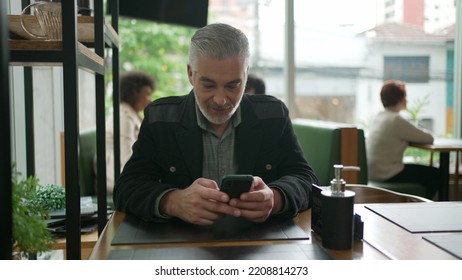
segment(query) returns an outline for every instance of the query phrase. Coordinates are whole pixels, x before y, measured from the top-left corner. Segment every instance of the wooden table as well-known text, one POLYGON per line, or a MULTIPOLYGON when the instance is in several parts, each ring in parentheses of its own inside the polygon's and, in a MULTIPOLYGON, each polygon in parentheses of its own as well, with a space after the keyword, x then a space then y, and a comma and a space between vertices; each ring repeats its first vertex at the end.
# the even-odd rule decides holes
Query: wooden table
MULTIPOLYGON (((433 152, 439 152, 440 156, 439 161, 439 167, 441 171, 443 176, 439 191, 438 197, 440 201, 445 201, 449 200, 449 182, 450 172, 449 167, 450 157, 450 152, 456 152, 457 154, 462 151, 462 139, 446 138, 436 138, 433 144, 424 144, 410 143, 409 146, 426 150, 433 152)), ((456 188, 458 183, 458 157, 457 155, 456 166, 456 170, 455 174, 456 178, 456 188)))
MULTIPOLYGON (((82 233, 81 236, 81 258, 82 260, 87 259, 89 258, 90 254, 98 239, 98 234, 97 230, 89 233, 82 233)), ((64 257, 66 257, 66 239, 65 237, 61 237, 56 240, 53 244, 51 248, 53 250, 63 250, 64 252, 64 257)))
MULTIPOLYGON (((98 240, 98 230, 93 230, 95 231, 87 232, 81 232, 80 236, 81 244, 81 259, 83 260, 88 259, 93 249, 93 248, 98 240)), ((64 252, 64 257, 66 257, 67 241, 66 236, 62 237, 56 238, 54 242, 51 247, 51 250, 63 250, 64 252)), ((111 213, 108 213, 108 220, 110 219, 112 215, 112 210, 111 213)))
MULTIPOLYGON (((364 228, 364 240, 360 241, 355 241, 352 250, 326 250, 333 258, 343 260, 352 260, 373 259, 377 260, 396 259, 456 259, 455 257, 422 239, 420 235, 410 233, 369 210, 364 208, 364 204, 359 204, 355 206, 355 212, 360 214, 365 223, 364 228)), ((221 242, 204 242, 149 244, 117 245, 110 245, 118 228, 121 224, 125 216, 123 212, 116 212, 111 218, 97 242, 90 256, 90 259, 107 259, 111 250, 150 248, 159 248, 188 246, 199 247, 216 246, 220 247, 233 246, 258 245, 269 245, 286 243, 305 244, 321 244, 321 240, 317 234, 311 231, 311 210, 306 210, 294 219, 294 222, 302 228, 310 238, 306 240, 237 241, 221 242)))
MULTIPOLYGON (((422 236, 445 234, 449 233, 411 233, 399 226, 365 208, 366 204, 355 205, 355 212, 362 216, 364 223, 364 242, 380 251, 389 259, 406 260, 438 260, 457 259, 452 255, 423 239, 422 236)), ((431 203, 439 203, 437 202, 428 202, 431 203)))

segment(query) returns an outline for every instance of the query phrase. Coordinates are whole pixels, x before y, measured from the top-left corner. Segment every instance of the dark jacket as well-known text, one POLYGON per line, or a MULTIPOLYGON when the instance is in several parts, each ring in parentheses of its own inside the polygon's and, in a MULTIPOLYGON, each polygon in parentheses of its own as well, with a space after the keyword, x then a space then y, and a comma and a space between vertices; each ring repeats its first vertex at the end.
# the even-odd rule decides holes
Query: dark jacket
MULTIPOLYGON (((202 164, 203 152, 201 127, 197 126, 195 100, 193 91, 189 95, 163 98, 152 102, 144 111, 145 116, 136 142, 133 146, 133 154, 116 183, 114 191, 114 202, 117 210, 133 214, 145 220, 155 220, 155 201, 161 193, 172 188, 186 188, 202 175, 202 164)), ((293 130, 286 106, 279 99, 266 95, 257 95, 251 96, 244 94, 241 103, 241 122, 235 129, 235 141, 239 174, 250 174, 261 177, 268 186, 275 186, 282 190, 288 202, 287 211, 278 215, 284 217, 293 217, 300 211, 309 207, 309 196, 312 183, 317 184, 318 180, 305 159, 293 130)))

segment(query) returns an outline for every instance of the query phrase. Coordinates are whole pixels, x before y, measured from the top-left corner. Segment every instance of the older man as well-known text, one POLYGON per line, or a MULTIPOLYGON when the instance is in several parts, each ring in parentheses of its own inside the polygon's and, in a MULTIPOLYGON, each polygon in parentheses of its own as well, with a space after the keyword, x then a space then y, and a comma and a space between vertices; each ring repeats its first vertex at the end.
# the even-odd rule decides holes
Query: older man
POLYGON ((138 140, 133 147, 133 154, 116 184, 114 192, 115 209, 133 214, 147 221, 178 218, 190 223, 208 225, 227 215, 246 219, 255 222, 263 222, 271 216, 292 217, 309 206, 309 197, 312 184, 319 182, 306 160, 295 136, 286 106, 274 97, 264 95, 256 96, 244 95, 249 63, 249 46, 247 38, 240 30, 225 24, 211 24, 200 29, 192 36, 187 73, 193 89, 187 96, 162 98, 150 104, 146 109, 138 140), (225 193, 220 191, 218 184, 222 176, 229 174, 252 174, 254 178, 251 190, 236 198, 231 198, 225 193))

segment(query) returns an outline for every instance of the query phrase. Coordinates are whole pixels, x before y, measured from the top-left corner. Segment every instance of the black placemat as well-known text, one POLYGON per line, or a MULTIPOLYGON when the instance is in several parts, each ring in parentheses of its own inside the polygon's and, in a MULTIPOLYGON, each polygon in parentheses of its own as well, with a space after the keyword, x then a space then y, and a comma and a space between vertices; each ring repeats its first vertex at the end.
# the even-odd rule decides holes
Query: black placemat
POLYGON ((421 237, 424 239, 447 252, 451 254, 459 259, 462 259, 462 234, 458 233, 456 234, 433 235, 428 235, 421 237))
POLYGON ((277 244, 275 245, 247 246, 213 247, 186 247, 164 248, 137 249, 125 250, 114 250, 109 253, 108 259, 111 260, 329 260, 333 258, 321 247, 316 244, 277 244))
POLYGON ((271 220, 264 223, 253 223, 243 219, 231 217, 227 217, 210 226, 203 226, 193 225, 182 221, 176 220, 158 223, 151 223, 143 221, 131 215, 126 215, 122 223, 116 233, 112 245, 150 243, 193 242, 222 241, 268 240, 293 239, 308 239, 308 235, 291 220, 271 220))
MULTIPOLYGON (((457 232, 462 231, 462 203, 458 202, 420 202, 418 203, 400 203, 378 204, 373 204, 365 206, 368 209, 387 219, 412 233, 446 232, 457 232)), ((367 228, 367 222, 365 226, 367 228)))

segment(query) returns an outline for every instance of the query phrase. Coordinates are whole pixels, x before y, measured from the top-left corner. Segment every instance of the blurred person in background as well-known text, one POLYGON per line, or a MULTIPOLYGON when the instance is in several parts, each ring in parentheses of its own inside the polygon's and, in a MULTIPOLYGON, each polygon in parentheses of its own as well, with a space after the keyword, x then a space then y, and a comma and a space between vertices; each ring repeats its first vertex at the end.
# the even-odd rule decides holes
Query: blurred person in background
POLYGON ((390 80, 385 82, 381 90, 380 95, 384 110, 378 113, 373 122, 366 139, 366 145, 369 180, 385 182, 402 182, 417 183, 426 186, 426 198, 433 199, 440 184, 442 179, 440 170, 434 167, 416 164, 407 164, 403 163, 403 155, 410 142, 415 143, 429 144, 433 143, 434 138, 430 132, 416 126, 401 116, 400 111, 407 109, 406 87, 404 82, 396 80, 390 80))
MULTIPOLYGON (((142 121, 142 117, 140 114, 144 109, 152 100, 152 95, 156 88, 156 82, 154 77, 144 72, 138 71, 130 71, 121 75, 120 80, 120 170, 122 170, 132 153, 132 146, 137 139, 142 121)), ((112 115, 107 119, 106 126, 106 148, 108 152, 106 154, 107 190, 108 194, 112 194, 114 186, 114 154, 113 117, 112 115)))
POLYGON ((251 95, 255 94, 258 95, 265 95, 266 93, 266 88, 265 83, 262 78, 255 76, 257 75, 249 74, 247 80, 245 90, 244 92, 251 95))

